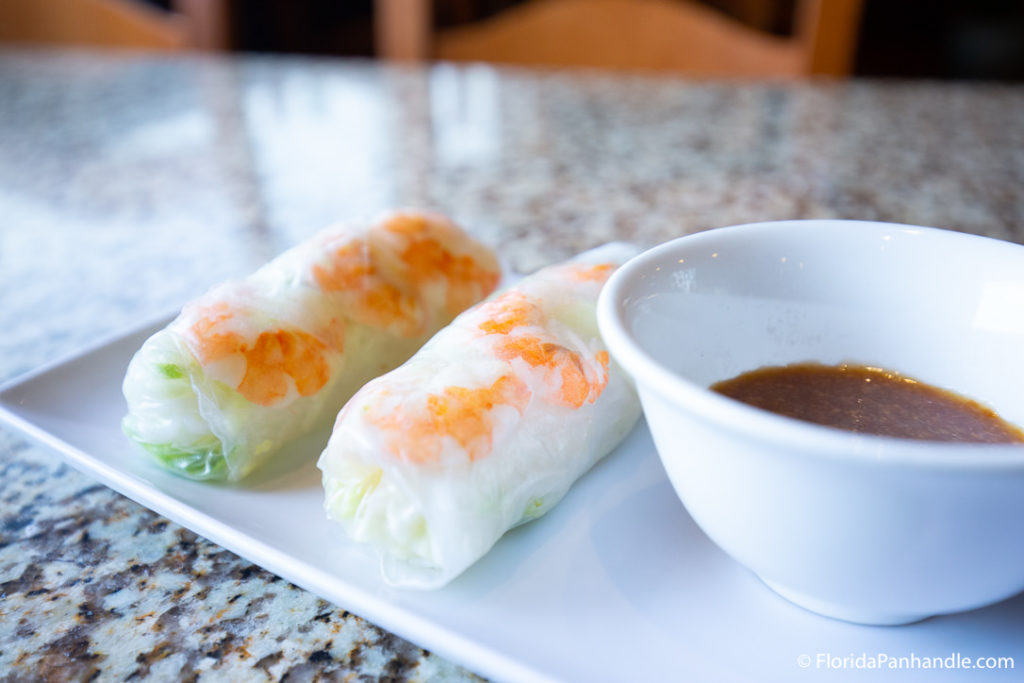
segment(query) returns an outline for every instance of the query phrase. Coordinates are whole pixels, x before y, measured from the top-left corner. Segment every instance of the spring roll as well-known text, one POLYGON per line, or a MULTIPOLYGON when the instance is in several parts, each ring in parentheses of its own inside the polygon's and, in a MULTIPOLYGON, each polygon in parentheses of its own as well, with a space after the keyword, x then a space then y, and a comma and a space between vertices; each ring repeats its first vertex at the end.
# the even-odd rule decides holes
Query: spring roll
POLYGON ((401 367, 368 383, 342 408, 327 446, 320 458, 327 516, 341 523, 350 538, 376 547, 384 580, 392 585, 421 588, 441 587, 484 555, 509 528, 544 515, 591 466, 615 448, 639 418, 640 406, 630 380, 611 359, 597 329, 595 306, 602 285, 614 269, 637 252, 630 245, 612 244, 543 270, 459 316, 401 367))
POLYGON ((462 311, 493 292, 501 276, 495 253, 437 214, 407 211, 390 214, 369 225, 345 225, 329 228, 283 254, 243 280, 224 283, 186 305, 174 321, 147 340, 131 361, 122 387, 129 409, 123 423, 124 432, 168 469, 184 477, 203 480, 238 481, 279 452, 285 443, 321 425, 326 429, 346 400, 365 382, 403 363, 431 336, 462 311))

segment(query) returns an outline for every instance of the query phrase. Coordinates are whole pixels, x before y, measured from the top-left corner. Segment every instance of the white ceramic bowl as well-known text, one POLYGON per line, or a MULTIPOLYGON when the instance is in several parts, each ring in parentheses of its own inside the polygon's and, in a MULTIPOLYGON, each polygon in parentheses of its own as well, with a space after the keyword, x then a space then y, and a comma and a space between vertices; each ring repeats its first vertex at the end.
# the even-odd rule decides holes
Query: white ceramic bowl
POLYGON ((1024 425, 1024 247, 990 239, 927 228, 869 222, 816 220, 752 224, 708 231, 674 240, 641 254, 613 274, 599 301, 599 325, 614 358, 635 378, 658 452, 674 487, 692 517, 711 539, 784 597, 815 612, 859 623, 898 624, 993 603, 1024 590, 1024 446, 944 444, 855 434, 771 414, 709 391, 710 384, 762 366, 809 361, 879 365, 982 402, 1016 425, 1024 425))

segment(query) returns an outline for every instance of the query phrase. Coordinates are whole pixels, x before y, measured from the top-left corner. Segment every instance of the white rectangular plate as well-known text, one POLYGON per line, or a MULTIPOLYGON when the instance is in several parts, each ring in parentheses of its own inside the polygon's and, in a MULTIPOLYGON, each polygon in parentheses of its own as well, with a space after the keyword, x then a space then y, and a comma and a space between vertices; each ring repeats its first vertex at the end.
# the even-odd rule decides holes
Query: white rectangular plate
POLYGON ((391 589, 380 581, 374 560, 362 549, 349 543, 323 514, 319 477, 314 462, 328 435, 319 433, 294 445, 295 465, 266 471, 243 487, 211 486, 179 479, 142 460, 119 430, 125 408, 119 387, 129 359, 147 336, 167 322, 162 321, 19 379, 0 390, 0 416, 57 450, 74 466, 125 495, 275 573, 387 629, 482 674, 502 680, 614 680, 795 681, 837 676, 845 681, 890 674, 893 680, 1011 680, 1024 668, 1024 595, 985 609, 902 627, 863 627, 819 617, 785 602, 711 543, 694 524, 668 484, 645 425, 641 424, 612 455, 583 478, 548 516, 508 533, 486 557, 450 585, 433 593, 391 589), (917 658, 934 657, 1013 657, 1018 670, 836 669, 837 659, 861 657, 917 658))

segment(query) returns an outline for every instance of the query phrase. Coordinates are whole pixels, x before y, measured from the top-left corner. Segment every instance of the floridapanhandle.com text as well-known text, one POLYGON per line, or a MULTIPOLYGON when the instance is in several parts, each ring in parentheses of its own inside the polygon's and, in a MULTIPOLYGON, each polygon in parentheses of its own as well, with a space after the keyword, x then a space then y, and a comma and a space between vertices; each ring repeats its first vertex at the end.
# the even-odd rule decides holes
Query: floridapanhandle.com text
POLYGON ((947 655, 935 656, 919 655, 913 652, 905 655, 895 655, 880 652, 876 653, 861 652, 840 655, 831 653, 802 654, 797 656, 797 665, 802 668, 842 670, 855 669, 888 669, 892 670, 905 669, 919 670, 924 669, 997 669, 1006 670, 1015 668, 1014 658, 1006 656, 966 656, 958 652, 953 652, 947 655))

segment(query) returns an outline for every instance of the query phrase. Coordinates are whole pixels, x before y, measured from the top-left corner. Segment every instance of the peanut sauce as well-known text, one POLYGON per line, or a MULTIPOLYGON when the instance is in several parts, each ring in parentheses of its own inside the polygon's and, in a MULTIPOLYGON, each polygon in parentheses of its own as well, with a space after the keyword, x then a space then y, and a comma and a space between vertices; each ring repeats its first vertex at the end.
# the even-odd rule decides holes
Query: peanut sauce
POLYGON ((714 384, 712 390, 750 405, 782 415, 849 431, 895 437, 935 441, 989 443, 1024 443, 1024 430, 1005 421, 989 408, 953 392, 926 384, 891 371, 865 366, 844 364, 833 366, 814 363, 798 363, 793 365, 760 368, 714 384))

